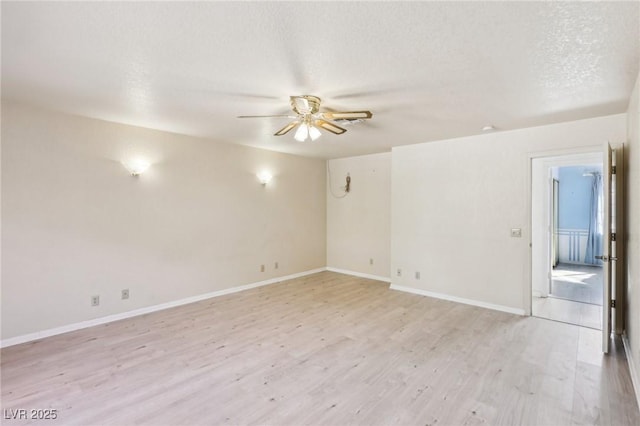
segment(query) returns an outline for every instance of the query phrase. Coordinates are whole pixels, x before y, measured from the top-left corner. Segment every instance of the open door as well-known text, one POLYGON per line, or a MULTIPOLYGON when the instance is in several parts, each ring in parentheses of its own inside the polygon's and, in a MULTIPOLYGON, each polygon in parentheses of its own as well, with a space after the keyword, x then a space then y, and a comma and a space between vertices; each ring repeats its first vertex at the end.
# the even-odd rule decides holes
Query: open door
POLYGON ((625 231, 625 208, 624 204, 626 200, 624 180, 625 169, 624 168, 624 144, 615 145, 614 152, 614 158, 615 172, 612 177, 612 191, 614 198, 612 205, 612 238, 612 250, 611 255, 612 259, 612 286, 611 291, 612 305, 612 332, 618 335, 622 335, 624 329, 625 315, 624 309, 626 301, 626 278, 625 231))
POLYGON ((603 299, 602 344, 602 351, 608 354, 611 331, 611 304, 612 272, 616 270, 611 263, 618 259, 613 256, 614 250, 612 246, 612 231, 614 220, 612 212, 616 202, 616 196, 615 192, 617 185, 612 185, 612 176, 615 172, 614 157, 614 152, 609 143, 606 143, 604 150, 603 175, 603 236, 602 255, 595 257, 602 260, 603 264, 603 299))

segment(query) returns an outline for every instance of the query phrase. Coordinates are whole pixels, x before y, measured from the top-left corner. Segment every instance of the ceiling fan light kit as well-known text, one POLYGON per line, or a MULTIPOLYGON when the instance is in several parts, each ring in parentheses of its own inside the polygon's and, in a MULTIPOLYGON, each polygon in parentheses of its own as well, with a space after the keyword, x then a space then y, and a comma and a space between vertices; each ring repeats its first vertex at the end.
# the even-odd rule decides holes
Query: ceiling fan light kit
POLYGON ((310 139, 313 141, 317 139, 322 135, 318 128, 311 124, 306 122, 298 124, 298 129, 293 138, 300 142, 304 142, 310 139))
POLYGON ((368 111, 330 112, 320 112, 321 98, 311 95, 302 95, 300 96, 290 96, 290 103, 295 116, 284 115, 276 116, 240 116, 237 118, 246 118, 269 117, 295 118, 295 120, 289 123, 274 134, 276 136, 281 136, 298 127, 294 135, 294 139, 300 142, 304 142, 309 140, 314 141, 318 139, 322 134, 320 130, 321 128, 337 135, 343 134, 347 131, 334 122, 338 120, 345 123, 349 123, 353 121, 361 122, 372 117, 372 113, 368 111))

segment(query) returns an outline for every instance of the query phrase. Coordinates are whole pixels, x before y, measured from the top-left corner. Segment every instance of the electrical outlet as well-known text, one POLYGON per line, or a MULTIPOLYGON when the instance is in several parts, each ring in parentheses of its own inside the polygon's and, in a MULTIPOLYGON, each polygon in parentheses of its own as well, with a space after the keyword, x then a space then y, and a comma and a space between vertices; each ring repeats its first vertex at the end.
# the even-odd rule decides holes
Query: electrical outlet
POLYGON ((369 264, 372 265, 374 264, 374 262, 373 258, 370 258, 369 260, 369 264))
POLYGON ((129 299, 129 289, 123 289, 121 292, 121 299, 129 299))
POLYGON ((399 278, 402 274, 402 272, 400 268, 398 268, 397 271, 397 275, 399 278))
POLYGON ((420 278, 420 273, 421 272, 417 271, 415 273, 415 278, 419 280, 420 278))
POLYGON ((512 228, 511 231, 511 237, 514 238, 521 238, 522 236, 522 229, 520 228, 512 228))
POLYGON ((261 273, 262 272, 265 272, 265 266, 263 263, 260 268, 261 273))
POLYGON ((100 302, 100 297, 97 295, 91 297, 91 306, 99 306, 100 302))
POLYGON ((275 262, 274 265, 274 269, 278 269, 279 267, 279 266, 278 262, 275 262))

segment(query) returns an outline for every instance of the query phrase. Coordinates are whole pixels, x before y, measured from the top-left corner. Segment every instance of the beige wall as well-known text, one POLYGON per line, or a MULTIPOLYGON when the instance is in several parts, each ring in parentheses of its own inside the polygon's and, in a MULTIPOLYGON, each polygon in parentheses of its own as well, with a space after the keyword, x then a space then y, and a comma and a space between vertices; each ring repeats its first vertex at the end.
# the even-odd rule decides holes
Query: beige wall
POLYGON ((392 152, 392 189, 391 264, 392 272, 402 268, 402 277, 392 273, 392 285, 481 303, 520 312, 529 310, 529 225, 529 155, 578 147, 601 147, 608 140, 613 143, 625 141, 625 114, 552 125, 394 148, 392 152), (510 238, 510 228, 522 228, 522 238, 510 238), (415 278, 415 271, 420 271, 420 279, 415 278))
POLYGON ((390 199, 391 183, 390 179, 391 153, 383 153, 330 160, 328 164, 331 172, 331 185, 327 182, 327 267, 375 276, 381 279, 389 279, 390 245, 390 199), (345 178, 348 172, 351 178, 351 190, 345 197, 337 198, 344 194, 345 178), (373 264, 369 263, 373 258, 373 264))
MULTIPOLYGON (((627 115, 627 124, 628 138, 625 152, 627 161, 626 174, 627 216, 627 300, 626 335, 628 339, 632 358, 631 362, 635 367, 635 375, 634 382, 636 386, 640 385, 640 377, 638 377, 640 365, 640 273, 640 130, 640 74, 632 93, 627 115)), ((637 387, 635 391, 640 391, 637 387)))
POLYGON ((2 339, 197 295, 326 266, 326 203, 325 160, 311 159, 57 113, 4 103, 2 111, 2 339), (138 178, 131 177, 119 161, 140 154, 153 161, 149 171, 138 178), (261 186, 254 175, 263 168, 269 168, 275 176, 267 187, 261 186), (92 294, 101 296, 100 307, 89 306, 92 294), (124 287, 130 289, 130 300, 121 300, 119 294, 124 287), (260 272, 260 264, 266 264, 266 272, 260 272))
POLYGON ((530 154, 625 140, 625 122, 628 116, 629 204, 629 315, 627 331, 636 359, 640 358, 639 331, 632 326, 640 322, 638 249, 638 198, 635 186, 640 186, 638 84, 627 114, 397 148, 393 152, 331 160, 333 193, 339 194, 347 172, 352 176, 352 192, 343 199, 334 198, 327 187, 324 161, 304 158, 8 104, 2 105, 2 339, 326 266, 359 273, 392 278, 393 284, 518 309, 526 309, 525 284, 528 280, 528 158, 530 154), (155 164, 138 179, 130 177, 119 161, 135 155, 145 155, 155 164), (259 185, 254 174, 267 167, 276 176, 266 188, 259 185), (523 239, 509 238, 510 227, 523 227, 523 239), (92 308, 88 302, 93 294, 101 295, 101 306, 92 308), (120 289, 130 288, 131 300, 120 301, 120 289), (390 272, 402 268, 402 277, 390 272))

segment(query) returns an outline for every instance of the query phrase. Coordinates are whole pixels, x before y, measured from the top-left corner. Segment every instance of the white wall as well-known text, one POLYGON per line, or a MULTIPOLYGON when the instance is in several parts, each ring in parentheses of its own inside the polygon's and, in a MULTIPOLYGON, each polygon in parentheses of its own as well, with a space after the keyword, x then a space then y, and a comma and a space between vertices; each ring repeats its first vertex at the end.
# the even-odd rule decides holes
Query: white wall
POLYGON ((528 214, 529 196, 529 155, 577 147, 602 146, 605 141, 620 142, 625 140, 625 114, 552 125, 394 148, 392 152, 391 270, 402 269, 402 277, 392 273, 392 284, 407 289, 427 292, 520 312, 528 312, 530 308, 529 280, 530 234, 528 214), (510 238, 510 228, 522 228, 523 238, 510 238), (415 278, 415 271, 420 271, 420 279, 415 278))
POLYGON ((627 114, 627 129, 628 133, 627 144, 625 151, 626 159, 626 179, 627 211, 626 219, 627 227, 627 245, 626 249, 627 267, 627 292, 626 296, 627 304, 625 323, 630 352, 630 360, 637 396, 640 402, 640 218, 640 73, 631 96, 627 114))
POLYGON ((325 161, 306 158, 52 112, 4 103, 2 109, 2 334, 3 339, 197 295, 326 266, 326 202, 325 161), (131 177, 119 161, 140 153, 153 161, 150 170, 138 178, 131 177), (267 187, 260 186, 254 174, 265 167, 271 170, 275 177, 267 187), (101 295, 100 307, 90 307, 91 295, 101 295), (120 290, 130 288, 130 300, 120 300, 120 290), (260 264, 266 264, 266 272, 260 272, 260 264))
POLYGON ((390 206, 391 180, 391 152, 332 160, 328 161, 331 172, 331 187, 327 180, 327 267, 376 276, 388 280, 390 268, 390 206), (351 191, 342 198, 335 198, 342 195, 347 173, 351 175, 351 191), (373 258, 373 266, 369 263, 373 258))

